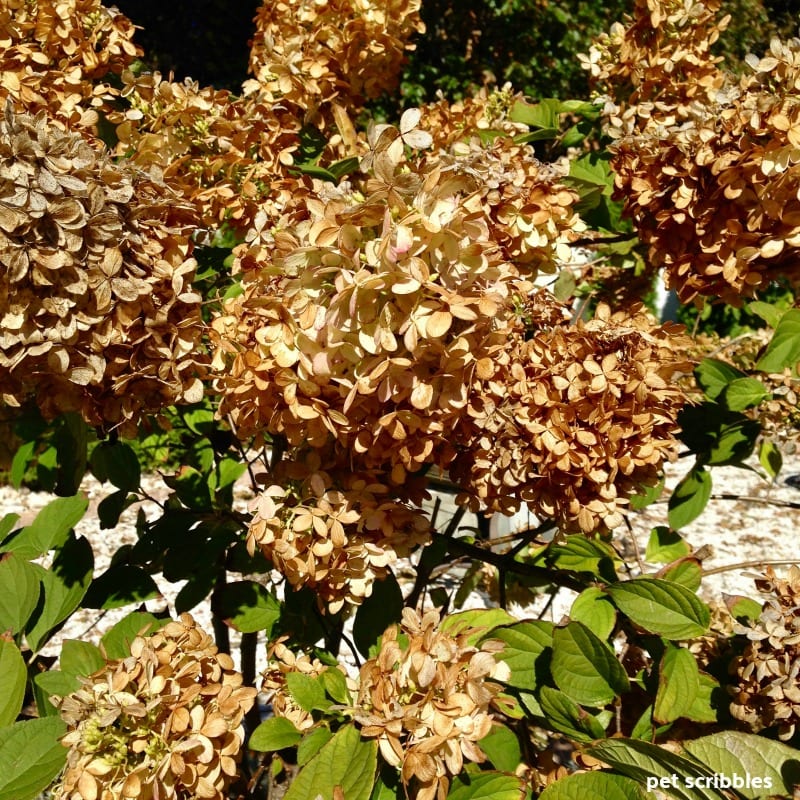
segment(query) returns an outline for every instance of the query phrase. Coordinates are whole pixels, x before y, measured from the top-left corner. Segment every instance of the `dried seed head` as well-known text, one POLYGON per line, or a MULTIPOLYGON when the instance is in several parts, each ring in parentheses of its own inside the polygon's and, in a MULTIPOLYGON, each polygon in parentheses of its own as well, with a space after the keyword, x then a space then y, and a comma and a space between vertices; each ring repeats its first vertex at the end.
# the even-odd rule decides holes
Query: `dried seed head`
POLYGON ((242 686, 242 676, 234 670, 230 656, 219 654, 210 637, 198 628, 190 615, 184 614, 179 622, 172 622, 151 636, 135 638, 129 658, 108 661, 107 665, 82 681, 82 688, 66 697, 53 697, 69 729, 62 741, 69 750, 66 769, 56 790, 57 800, 95 800, 99 798, 181 800, 188 797, 221 800, 227 797, 226 789, 235 777, 242 744, 241 721, 254 702, 257 690, 242 686))

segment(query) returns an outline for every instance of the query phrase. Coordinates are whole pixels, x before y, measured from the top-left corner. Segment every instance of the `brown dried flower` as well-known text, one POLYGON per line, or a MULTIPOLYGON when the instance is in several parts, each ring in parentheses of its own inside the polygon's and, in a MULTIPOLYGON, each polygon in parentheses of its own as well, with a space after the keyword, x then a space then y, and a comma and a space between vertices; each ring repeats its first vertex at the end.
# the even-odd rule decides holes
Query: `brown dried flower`
POLYGON ((17 406, 33 394, 46 417, 75 409, 92 425, 118 426, 131 433, 142 414, 179 401, 195 402, 202 397, 197 347, 201 331, 199 296, 191 287, 195 269, 189 237, 196 223, 191 210, 155 175, 136 171, 97 152, 80 134, 64 132, 44 115, 15 114, 9 105, 0 126, 0 293, 0 378, 3 402, 17 406))
POLYGON ((360 670, 356 720, 361 726, 361 736, 377 738, 382 758, 400 770, 403 785, 414 784, 416 800, 443 800, 447 793, 450 777, 460 773, 465 761, 484 762, 485 756, 478 743, 492 728, 491 703, 502 687, 491 679, 504 680, 509 676, 507 665, 495 657, 503 644, 488 640, 479 647, 467 644, 471 629, 454 636, 439 629, 439 612, 432 609, 421 616, 406 607, 400 626, 392 626, 383 635, 377 656, 367 661, 360 670), (401 634, 407 636, 407 644, 402 643, 401 634))
POLYGON ((0 10, 0 102, 12 98, 16 108, 34 113, 42 109, 70 126, 92 127, 97 122, 99 110, 107 111, 115 92, 109 85, 100 82, 108 73, 118 74, 142 53, 132 42, 134 25, 115 8, 107 8, 95 0, 5 0, 0 10))
POLYGON ((800 568, 793 566, 785 577, 779 579, 771 567, 767 567, 764 575, 756 580, 756 587, 766 597, 761 614, 751 628, 743 628, 737 632, 745 633, 749 642, 744 652, 732 664, 736 682, 731 689, 733 698, 730 708, 732 715, 756 731, 776 725, 780 739, 791 739, 800 723, 800 596, 800 568))
POLYGON ((82 680, 83 688, 63 698, 55 698, 70 729, 61 742, 69 749, 66 770, 55 792, 58 800, 153 800, 225 800, 226 789, 237 774, 237 763, 242 745, 241 722, 254 701, 257 690, 242 686, 242 678, 228 655, 219 653, 209 636, 199 629, 190 615, 184 614, 179 622, 171 622, 152 636, 135 638, 131 646, 131 657, 109 661, 105 667, 82 680))

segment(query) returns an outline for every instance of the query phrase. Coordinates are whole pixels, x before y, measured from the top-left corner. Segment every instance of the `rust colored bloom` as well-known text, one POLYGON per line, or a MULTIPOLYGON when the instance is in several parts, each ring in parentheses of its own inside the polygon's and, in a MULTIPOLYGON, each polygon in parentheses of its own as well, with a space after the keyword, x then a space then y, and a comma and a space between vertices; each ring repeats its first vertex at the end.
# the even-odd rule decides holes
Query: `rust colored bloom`
POLYGON ((109 661, 106 666, 83 680, 81 689, 65 697, 55 699, 70 730, 61 741, 69 750, 66 770, 55 792, 59 800, 188 800, 225 800, 227 788, 236 775, 242 742, 240 727, 245 713, 252 707, 257 690, 242 686, 242 678, 228 655, 219 653, 209 636, 199 629, 190 615, 184 614, 179 622, 171 622, 152 636, 135 638, 128 658, 109 661))
POLYGON ((478 743, 492 728, 491 703, 501 687, 491 679, 502 680, 508 676, 507 666, 495 657, 502 644, 490 641, 479 647, 467 644, 471 630, 453 636, 439 629, 439 613, 433 609, 421 616, 406 607, 400 626, 393 626, 384 633, 377 656, 367 661, 360 670, 356 720, 361 726, 362 736, 377 738, 382 757, 390 764, 399 768, 404 786, 415 786, 414 796, 420 800, 443 800, 447 793, 450 777, 460 773, 465 762, 484 762, 485 756, 478 743))
POLYGON ((33 394, 45 416, 76 410, 91 424, 133 431, 141 415, 180 401, 197 402, 202 396, 200 357, 196 351, 201 331, 200 297, 191 287, 196 265, 190 254, 195 219, 190 209, 158 177, 116 163, 93 148, 80 134, 64 132, 44 115, 15 114, 9 105, 0 126, 0 297, 0 372, 4 402, 16 406, 33 394))

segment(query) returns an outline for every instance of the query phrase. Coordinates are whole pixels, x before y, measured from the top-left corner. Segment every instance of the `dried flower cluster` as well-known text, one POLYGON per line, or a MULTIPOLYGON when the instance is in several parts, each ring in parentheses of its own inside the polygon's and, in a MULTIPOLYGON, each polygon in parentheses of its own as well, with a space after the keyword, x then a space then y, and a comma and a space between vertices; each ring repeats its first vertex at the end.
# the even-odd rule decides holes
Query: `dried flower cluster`
POLYGON ((132 431, 141 414, 183 400, 193 403, 202 397, 197 348, 200 335, 199 297, 191 287, 196 264, 189 255, 194 216, 184 202, 172 194, 158 176, 135 171, 99 153, 78 133, 66 133, 48 120, 43 111, 34 116, 14 113, 9 103, 0 126, 0 280, 0 379, 3 402, 16 406, 33 394, 43 413, 50 417, 67 410, 79 411, 91 425, 122 426, 123 431, 132 431))
POLYGON ((530 148, 501 135, 486 146, 463 129, 451 147, 408 158, 405 147, 429 148, 434 137, 418 128, 420 111, 405 113, 399 127, 372 126, 361 176, 338 187, 319 187, 305 195, 306 218, 278 231, 265 224, 237 251, 243 289, 212 322, 216 385, 222 396, 220 412, 230 417, 240 437, 275 435, 287 441, 294 484, 276 480, 259 502, 250 538, 295 584, 312 583, 332 603, 346 591, 348 602, 357 602, 394 557, 423 541, 419 515, 410 507, 409 478, 432 465, 448 471, 464 490, 461 501, 484 509, 512 511, 523 501, 568 527, 587 530, 618 525, 625 497, 654 480, 660 463, 674 449, 675 419, 683 398, 670 378, 686 366, 674 351, 683 342, 671 327, 655 329, 643 314, 602 316, 587 325, 569 326, 563 306, 545 292, 534 293, 531 280, 540 272, 554 272, 570 255, 569 243, 583 227, 573 207, 576 196, 561 183, 558 170, 535 159, 530 148))
POLYGON ((69 749, 66 770, 56 791, 57 800, 176 800, 225 800, 227 788, 236 775, 242 740, 240 726, 245 713, 252 707, 257 690, 242 686, 242 679, 229 656, 218 652, 210 637, 198 628, 190 615, 184 614, 179 622, 172 622, 150 637, 138 637, 132 642, 130 658, 109 661, 105 667, 82 681, 82 689, 58 700, 60 712, 70 729, 62 741, 69 749))
POLYGON ((367 99, 373 99, 397 86, 406 51, 414 48, 409 42, 413 35, 425 31, 419 13, 421 0, 316 0, 266 0, 256 16, 256 30, 250 54, 250 70, 256 78, 245 83, 245 92, 263 91, 268 102, 278 102, 301 110, 307 120, 332 120, 333 103, 356 113, 367 99))
POLYGON ((619 526, 628 497, 647 485, 655 485, 661 465, 674 449, 677 415, 684 402, 683 391, 673 382, 677 372, 690 372, 690 364, 676 356, 688 342, 680 327, 667 324, 656 328, 641 307, 613 314, 602 305, 589 323, 555 325, 537 332, 495 360, 495 373, 471 403, 462 428, 467 428, 469 445, 451 466, 451 475, 488 509, 512 513, 523 500, 539 517, 559 519, 563 526, 587 532, 619 526))
POLYGON ((108 109, 108 100, 115 94, 109 86, 99 82, 109 73, 118 74, 141 53, 132 41, 134 25, 115 8, 106 8, 96 0, 5 0, 0 8, 0 102, 10 97, 18 108, 33 113, 42 109, 70 125, 93 126, 97 120, 97 109, 108 109))
POLYGON ((785 577, 779 578, 770 566, 756 582, 757 589, 766 597, 761 614, 752 627, 741 630, 746 634, 749 642, 742 655, 733 662, 734 680, 732 691, 733 698, 730 708, 732 715, 756 731, 776 725, 780 739, 791 739, 800 723, 800 614, 800 568, 793 566, 785 577))
POLYGON ((507 679, 509 674, 505 663, 496 659, 502 643, 487 640, 479 647, 467 643, 471 629, 454 636, 439 629, 439 613, 433 609, 421 616, 406 607, 400 626, 393 626, 384 633, 377 656, 367 661, 360 670, 356 720, 361 726, 362 736, 378 738, 381 756, 390 764, 400 769, 403 784, 415 786, 414 796, 419 800, 443 800, 447 794, 450 776, 460 774, 465 761, 484 762, 485 756, 477 743, 492 730, 490 707, 501 686, 493 681, 507 679))
POLYGON ((668 283, 685 303, 701 296, 717 297, 734 305, 765 287, 780 274, 800 281, 796 247, 800 244, 800 143, 796 125, 800 110, 796 89, 800 74, 800 39, 782 43, 774 39, 765 57, 747 59, 752 71, 737 83, 719 67, 709 48, 727 22, 713 23, 719 3, 683 3, 651 0, 637 2, 632 22, 625 28, 619 25, 592 50, 587 65, 597 80, 616 97, 624 97, 630 83, 634 89, 629 100, 607 106, 611 132, 618 138, 613 150, 616 187, 650 252, 652 264, 666 268, 668 283))
POLYGON ((320 601, 334 613, 346 602, 358 605, 372 592, 372 583, 385 577, 398 556, 406 556, 415 548, 429 541, 429 521, 420 510, 395 498, 409 493, 412 485, 395 486, 389 478, 377 471, 351 471, 346 464, 330 464, 327 471, 320 469, 319 454, 306 452, 282 463, 275 477, 276 483, 264 489, 252 504, 253 517, 248 532, 248 547, 252 553, 258 547, 293 586, 307 585, 314 588, 320 601))

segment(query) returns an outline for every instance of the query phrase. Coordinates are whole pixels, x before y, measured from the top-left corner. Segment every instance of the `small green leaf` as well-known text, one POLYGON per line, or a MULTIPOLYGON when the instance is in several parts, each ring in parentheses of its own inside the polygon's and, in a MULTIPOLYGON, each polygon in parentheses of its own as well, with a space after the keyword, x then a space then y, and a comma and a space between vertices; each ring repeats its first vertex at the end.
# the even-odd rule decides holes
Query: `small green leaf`
POLYGON ((50 670, 36 674, 33 679, 33 689, 40 717, 57 715, 58 711, 49 699, 53 696, 64 697, 80 689, 80 682, 77 677, 58 670, 50 670))
POLYGON ((595 771, 569 775, 552 783, 540 794, 540 800, 586 800, 590 798, 601 798, 605 800, 644 800, 649 796, 636 781, 621 775, 610 774, 605 772, 595 771))
POLYGON ((24 660, 18 648, 15 643, 0 638, 0 728, 12 724, 16 719, 22 707, 27 677, 27 672, 24 660))
POLYGON ((751 598, 744 596, 725 596, 725 602, 729 612, 738 622, 748 625, 752 625, 759 617, 762 611, 762 604, 751 598))
POLYGON ((29 441, 22 444, 16 451, 11 463, 9 475, 9 480, 12 486, 16 489, 20 488, 29 465, 34 457, 37 441, 29 441))
POLYGON ((761 301, 752 301, 747 306, 747 311, 761 318, 771 328, 776 330, 784 313, 784 311, 771 304, 761 301))
POLYGON ((691 548, 678 532, 664 526, 657 526, 651 531, 646 550, 645 557, 648 562, 661 563, 668 563, 685 556, 691 552, 691 548))
POLYGON ((746 378, 746 374, 726 362, 712 358, 704 358, 695 369, 694 373, 699 385, 704 391, 706 397, 712 400, 716 400, 729 384, 737 379, 746 378))
POLYGON ((60 656, 60 667, 64 674, 77 677, 85 677, 90 675, 104 667, 106 662, 99 648, 92 643, 78 640, 64 640, 60 656))
POLYGON ((536 128, 557 128, 559 120, 558 115, 558 101, 546 99, 534 104, 519 100, 514 104, 509 114, 509 120, 520 123, 536 128))
POLYGON ((547 676, 549 655, 552 642, 553 623, 545 621, 531 621, 498 628, 491 633, 491 639, 498 639, 506 644, 499 656, 509 667, 511 674, 508 680, 510 685, 520 689, 535 690, 547 676))
POLYGON ((602 639, 607 639, 613 630, 616 622, 616 611, 608 596, 598 588, 593 586, 587 588, 574 600, 570 612, 570 618, 574 621, 582 623, 602 639))
POLYGON ((0 800, 32 800, 49 785, 64 765, 68 751, 58 739, 66 733, 66 725, 57 715, 43 718, 17 722, 0 730, 0 800))
POLYGON ((371 646, 376 643, 379 638, 390 625, 399 621, 402 615, 403 601, 403 595, 397 580, 393 574, 389 573, 384 581, 377 581, 373 584, 372 593, 357 609, 353 627, 353 639, 358 649, 362 654, 367 655, 371 646))
POLYGON ((100 528, 104 530, 109 530, 116 527, 122 514, 129 504, 128 501, 129 495, 127 491, 119 490, 107 496, 98 504, 97 513, 100 523, 100 528))
POLYGON ((712 485, 711 474, 702 467, 695 467, 685 476, 675 488, 669 500, 668 509, 668 519, 670 527, 677 529, 684 527, 698 517, 704 509, 711 495, 712 485))
POLYGON ((248 743, 250 749, 262 752, 267 752, 280 750, 297 745, 303 738, 302 732, 298 731, 292 722, 284 717, 272 717, 261 723, 253 732, 248 743))
POLYGON ((781 470, 783 463, 782 454, 774 442, 767 440, 763 440, 760 445, 759 450, 759 462, 769 476, 774 480, 781 470))
POLYGON ((671 722, 685 715, 692 705, 700 689, 699 670, 694 657, 690 651, 681 647, 667 646, 658 668, 658 688, 654 704, 653 717, 656 722, 665 723, 671 722))
POLYGON ((264 631, 269 638, 273 626, 280 616, 280 604, 276 597, 265 587, 255 581, 245 580, 226 584, 220 598, 217 613, 229 625, 244 633, 252 633, 264 631))
POLYGON ((170 621, 166 619, 161 620, 146 612, 132 612, 117 623, 102 637, 101 643, 109 659, 125 658, 130 655, 130 646, 137 635, 148 636, 170 621))
POLYGON ((733 776, 739 776, 745 785, 733 786, 737 793, 753 800, 766 796, 791 795, 795 785, 800 784, 800 755, 797 749, 761 736, 735 731, 722 731, 702 738, 681 742, 685 750, 715 773, 726 776, 733 784, 733 776), (746 776, 750 776, 750 785, 746 786, 746 776), (759 779, 756 786, 753 779, 759 779))
POLYGON ((697 559, 693 557, 684 557, 664 567, 657 573, 655 577, 677 583, 682 585, 694 593, 700 589, 703 574, 701 562, 697 559))
POLYGON ((780 373, 787 368, 795 368, 800 358, 800 309, 793 308, 784 313, 764 354, 756 364, 756 369, 768 373, 780 373))
POLYGON ((329 742, 333 735, 329 728, 321 726, 313 729, 304 736, 297 749, 297 764, 301 767, 308 763, 319 751, 323 746, 329 742))
POLYGON ((32 523, 25 528, 3 548, 8 552, 14 552, 26 559, 38 558, 64 541, 69 531, 83 516, 88 506, 88 499, 81 494, 70 497, 60 497, 53 500, 41 509, 32 523))
POLYGON ((113 443, 108 441, 102 441, 93 449, 90 461, 91 469, 96 478, 102 482, 109 481, 118 489, 126 493, 138 491, 141 480, 141 468, 135 452, 130 445, 118 441, 113 443))
POLYGON ((286 686, 294 701, 300 708, 308 712, 315 710, 326 710, 331 704, 326 695, 325 685, 320 677, 314 677, 300 672, 289 672, 286 676, 286 686))
POLYGON ((596 718, 583 709, 563 692, 545 686, 540 690, 539 701, 547 726, 566 735, 571 739, 578 742, 590 742, 605 737, 605 729, 596 718))
POLYGON ((745 377, 736 379, 726 386, 721 396, 727 408, 733 411, 740 411, 757 406, 769 396, 769 392, 760 380, 753 378, 745 377))
POLYGON ((628 679, 624 669, 607 645, 581 623, 571 622, 564 626, 553 629, 553 651, 551 667, 553 679, 558 687, 577 703, 595 707, 601 707, 613 701, 616 697, 629 689, 628 679))
POLYGON ((549 547, 547 553, 547 560, 550 565, 559 569, 611 576, 615 575, 613 564, 614 553, 605 543, 590 539, 581 535, 566 536, 564 543, 554 544, 549 547))
POLYGON ((441 621, 440 630, 452 636, 458 636, 468 630, 472 631, 465 641, 470 645, 475 645, 482 639, 491 638, 491 632, 500 626, 514 624, 517 620, 502 608, 479 609, 479 608, 449 614, 441 621))
POLYGON ((342 704, 352 704, 352 700, 347 684, 347 679, 344 673, 338 667, 332 667, 322 672, 321 677, 327 695, 332 698, 335 702, 342 704))
POLYGON ((485 771, 478 773, 471 773, 463 772, 454 779, 447 795, 447 800, 518 800, 522 795, 522 780, 516 776, 498 772, 485 771))
POLYGON ((362 740, 358 730, 352 725, 344 725, 298 773, 284 796, 284 800, 307 800, 321 795, 324 800, 332 800, 336 787, 340 787, 345 800, 368 800, 372 791, 377 764, 377 742, 373 740, 362 740))
POLYGON ((0 521, 0 543, 2 543, 8 535, 10 533, 14 530, 16 525, 20 518, 18 514, 13 513, 4 515, 0 521))
POLYGON ((517 736, 507 726, 500 724, 494 724, 489 734, 479 741, 479 745, 495 769, 513 774, 522 761, 520 744, 517 736))
POLYGON ((36 567, 15 553, 6 553, 0 557, 0 632, 7 631, 16 634, 22 631, 36 608, 39 598, 41 589, 36 567))
POLYGON ((702 635, 707 629, 710 622, 710 610, 695 594, 681 584, 654 578, 637 578, 609 586, 606 590, 619 610, 644 630, 673 640, 688 639, 702 635))
POLYGON ((698 723, 715 723, 718 719, 717 709, 721 704, 715 700, 714 695, 719 692, 720 688, 719 682, 706 673, 699 673, 699 686, 697 694, 688 710, 683 714, 685 718, 698 723))
POLYGON ((134 603, 140 603, 160 596, 160 592, 153 578, 141 567, 128 564, 114 564, 100 576, 93 580, 84 600, 83 607, 110 610, 134 603))
POLYGON ((198 511, 211 511, 213 507, 212 500, 207 481, 203 473, 190 466, 184 466, 173 476, 164 476, 164 481, 167 486, 175 491, 176 495, 183 505, 190 509, 198 511))
POLYGON ((338 181, 346 175, 351 173, 357 170, 360 162, 358 158, 354 156, 351 156, 337 161, 329 165, 328 170, 334 177, 338 181))
POLYGON ((642 510, 660 498, 663 492, 665 484, 665 479, 663 475, 655 486, 644 487, 640 493, 633 496, 629 499, 630 507, 634 510, 642 510))

